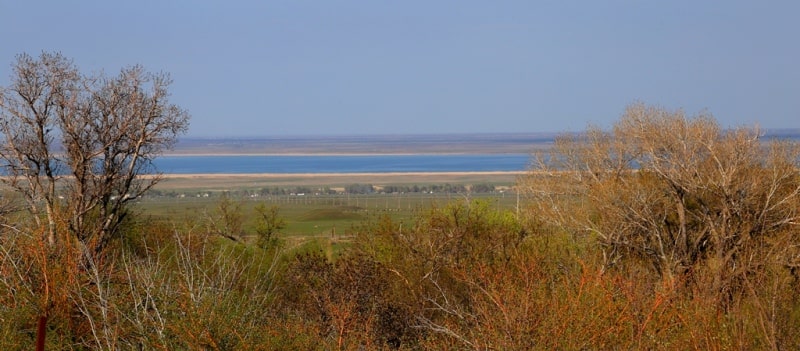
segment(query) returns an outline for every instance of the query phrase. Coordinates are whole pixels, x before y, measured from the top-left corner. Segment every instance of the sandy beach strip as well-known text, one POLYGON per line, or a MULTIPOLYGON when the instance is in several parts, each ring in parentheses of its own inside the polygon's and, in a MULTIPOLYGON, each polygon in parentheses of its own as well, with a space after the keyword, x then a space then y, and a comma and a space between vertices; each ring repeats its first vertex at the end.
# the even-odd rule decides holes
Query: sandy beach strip
POLYGON ((514 183, 517 178, 526 173, 522 171, 477 171, 475 172, 386 172, 364 173, 270 173, 236 174, 213 173, 199 174, 164 174, 158 188, 212 188, 216 189, 227 188, 246 188, 280 186, 342 185, 351 184, 397 185, 401 184, 466 183, 514 183))

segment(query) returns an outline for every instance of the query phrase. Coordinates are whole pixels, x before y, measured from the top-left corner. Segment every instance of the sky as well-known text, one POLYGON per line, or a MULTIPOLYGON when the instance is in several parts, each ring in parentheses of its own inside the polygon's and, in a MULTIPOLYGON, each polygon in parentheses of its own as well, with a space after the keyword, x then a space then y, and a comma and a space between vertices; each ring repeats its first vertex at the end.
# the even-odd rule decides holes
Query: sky
POLYGON ((171 100, 192 113, 189 137, 256 137, 261 136, 477 133, 526 133, 579 131, 590 125, 610 127, 629 104, 639 101, 693 114, 708 111, 724 126, 758 125, 763 128, 800 128, 800 1, 658 1, 654 0, 562 1, 414 1, 194 0, 82 1, 0 0, 0 85, 8 86, 15 55, 57 51, 72 59, 82 71, 114 74, 123 67, 139 63, 151 71, 169 72, 174 80, 171 100))

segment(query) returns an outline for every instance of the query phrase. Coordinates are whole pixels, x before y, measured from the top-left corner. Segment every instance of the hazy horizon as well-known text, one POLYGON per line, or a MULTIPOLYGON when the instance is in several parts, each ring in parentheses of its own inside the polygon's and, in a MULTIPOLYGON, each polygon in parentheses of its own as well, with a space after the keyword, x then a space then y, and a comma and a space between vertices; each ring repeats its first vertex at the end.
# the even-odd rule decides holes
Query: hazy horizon
MULTIPOLYGON (((442 132, 420 133, 397 133, 349 134, 345 133, 337 134, 255 134, 249 135, 245 134, 239 135, 185 135, 180 137, 181 140, 222 140, 226 139, 237 140, 244 140, 251 139, 255 140, 272 139, 294 139, 325 138, 340 139, 351 138, 360 139, 421 137, 425 138, 444 137, 487 136, 522 136, 534 138, 549 137, 553 137, 564 134, 579 133, 583 132, 585 128, 577 130, 546 131, 518 132, 520 131, 498 132, 442 132)), ((766 136, 782 135, 788 133, 794 137, 800 137, 800 127, 793 127, 791 128, 759 128, 766 136)), ((729 128, 744 127, 758 127, 751 125, 736 125, 729 128)))
POLYGON ((247 137, 265 135, 389 135, 580 131, 590 124, 608 128, 634 100, 684 111, 689 115, 708 110, 725 127, 757 124, 763 128, 800 128, 800 48, 795 37, 800 31, 800 2, 780 1, 765 3, 746 1, 706 2, 682 1, 667 2, 615 0, 604 2, 532 1, 482 2, 377 2, 353 0, 330 2, 298 1, 154 1, 128 2, 39 0, 0 2, 0 29, 5 41, 0 47, 0 86, 8 86, 15 55, 25 52, 35 56, 44 51, 57 51, 74 60, 81 71, 114 73, 124 66, 141 63, 147 70, 168 72, 173 76, 172 101, 193 114, 188 137, 247 137))

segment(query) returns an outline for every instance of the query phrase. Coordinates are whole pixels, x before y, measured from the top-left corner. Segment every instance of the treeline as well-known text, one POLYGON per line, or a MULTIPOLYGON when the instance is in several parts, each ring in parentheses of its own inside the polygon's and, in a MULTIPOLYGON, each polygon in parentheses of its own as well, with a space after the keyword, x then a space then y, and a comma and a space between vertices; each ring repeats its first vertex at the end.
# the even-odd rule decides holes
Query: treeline
POLYGON ((191 193, 180 192, 173 190, 167 190, 151 189, 146 196, 153 197, 216 197, 224 192, 234 197, 284 196, 297 195, 330 195, 351 194, 355 195, 374 194, 388 194, 401 193, 416 194, 423 193, 432 194, 436 193, 457 194, 473 193, 478 194, 493 193, 497 192, 497 186, 489 183, 467 184, 446 184, 408 185, 393 185, 377 186, 370 184, 351 184, 344 186, 342 190, 333 189, 329 187, 314 188, 306 186, 284 187, 272 187, 257 189, 252 189, 217 191, 202 191, 191 193))
POLYGON ((486 183, 464 185, 460 184, 443 184, 421 185, 390 185, 382 187, 382 191, 386 193, 451 193, 455 194, 472 193, 495 193, 497 188, 495 185, 486 183))
MULTIPOLYGON (((390 194, 395 193, 446 193, 455 194, 468 192, 468 185, 445 183, 447 184, 417 185, 388 185, 377 188, 370 184, 353 184, 345 187, 345 193, 354 194, 361 194, 384 193, 390 194)), ((477 188, 483 190, 487 190, 491 187, 487 185, 482 185, 477 188)), ((492 191, 495 186, 491 186, 492 191)))
POLYGON ((274 196, 282 196, 302 194, 305 195, 333 195, 342 194, 342 192, 334 190, 329 187, 315 188, 304 186, 298 186, 294 187, 274 187, 255 189, 226 190, 222 191, 198 191, 190 193, 180 192, 173 190, 165 190, 153 189, 148 192, 147 196, 154 197, 219 197, 224 193, 234 197, 274 196))

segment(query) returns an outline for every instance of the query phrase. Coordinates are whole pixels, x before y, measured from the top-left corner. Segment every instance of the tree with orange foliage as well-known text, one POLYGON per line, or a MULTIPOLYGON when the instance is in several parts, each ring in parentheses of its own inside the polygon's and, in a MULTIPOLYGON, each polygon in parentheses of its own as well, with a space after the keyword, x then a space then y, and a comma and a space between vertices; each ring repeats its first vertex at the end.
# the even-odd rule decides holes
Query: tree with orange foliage
POLYGON ((538 163, 521 182, 521 186, 534 201, 535 212, 550 223, 574 233, 594 236, 602 247, 607 268, 636 261, 666 281, 692 283, 725 299, 745 290, 748 278, 762 268, 767 260, 778 260, 781 265, 797 267, 799 256, 795 249, 800 238, 800 172, 798 168, 800 149, 796 143, 781 141, 764 142, 757 128, 722 129, 709 113, 688 117, 682 112, 636 103, 629 106, 619 121, 608 131, 592 128, 581 134, 560 136, 551 150, 537 157, 538 163))

